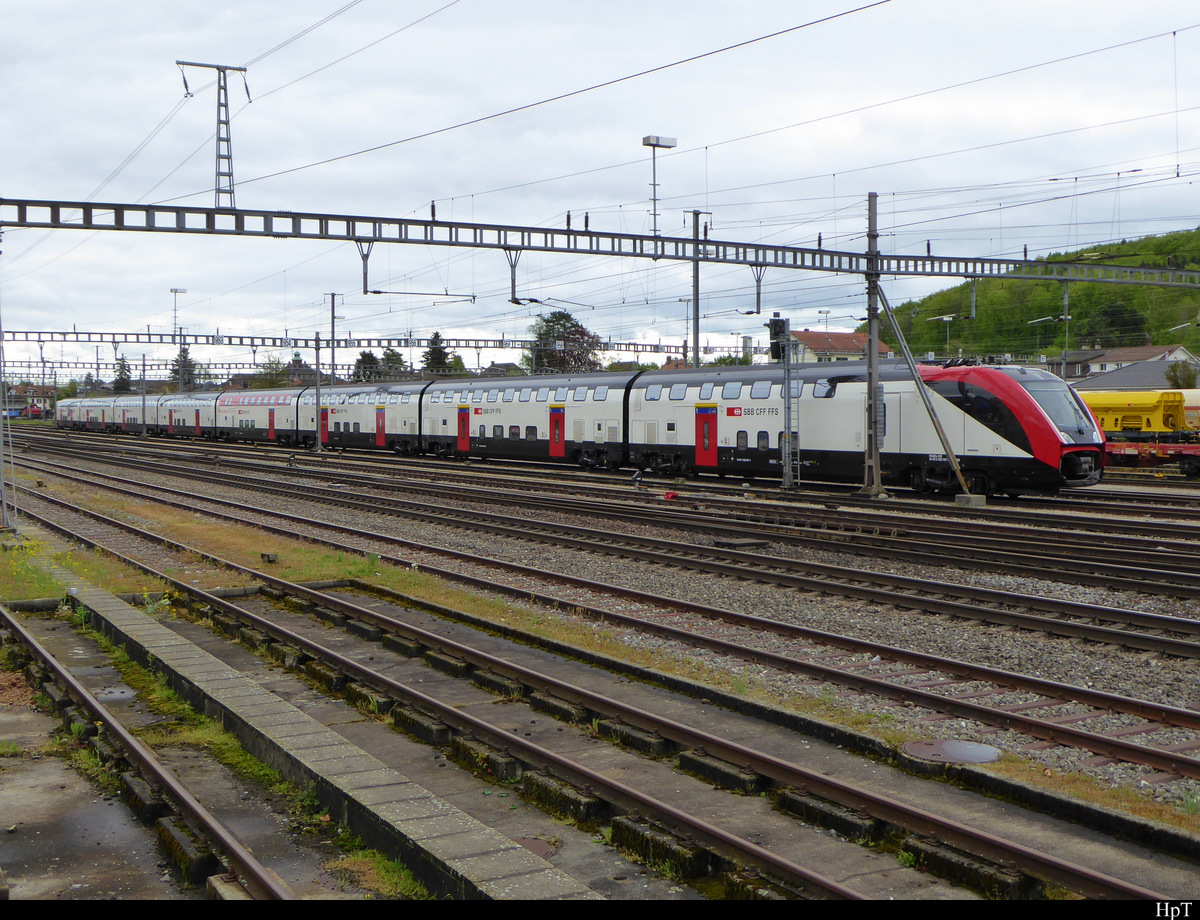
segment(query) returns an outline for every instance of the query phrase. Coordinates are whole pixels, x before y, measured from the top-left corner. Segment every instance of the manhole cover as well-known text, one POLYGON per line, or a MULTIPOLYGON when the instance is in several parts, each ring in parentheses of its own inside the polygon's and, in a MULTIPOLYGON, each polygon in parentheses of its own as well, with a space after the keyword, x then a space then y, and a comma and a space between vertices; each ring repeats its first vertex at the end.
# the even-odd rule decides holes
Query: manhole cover
POLYGON ((934 741, 915 741, 904 744, 902 749, 906 754, 924 760, 947 763, 987 763, 999 760, 1000 750, 989 745, 974 742, 951 740, 936 740, 934 741))
POLYGON ((515 842, 524 847, 536 856, 542 859, 548 859, 555 854, 555 846, 547 841, 536 838, 516 838, 515 842))

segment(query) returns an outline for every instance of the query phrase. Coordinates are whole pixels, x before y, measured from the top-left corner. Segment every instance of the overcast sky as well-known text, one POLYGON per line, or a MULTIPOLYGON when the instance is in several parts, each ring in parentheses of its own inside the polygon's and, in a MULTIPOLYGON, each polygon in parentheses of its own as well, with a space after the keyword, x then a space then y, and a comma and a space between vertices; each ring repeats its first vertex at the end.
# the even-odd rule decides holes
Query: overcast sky
MULTIPOLYGON (((216 93, 211 71, 188 69, 188 99, 176 59, 248 66, 249 105, 240 75, 230 75, 234 169, 239 207, 427 218, 433 200, 442 219, 552 227, 588 215, 593 229, 649 233, 651 163, 643 135, 676 136, 679 146, 658 158, 662 234, 691 236, 685 212, 702 209, 716 238, 832 248, 864 250, 867 192, 878 191, 883 250, 971 256, 1035 255, 1111 240, 1197 227, 1200 125, 1200 9, 1193 3, 895 0, 874 6, 827 2, 488 2, 484 0, 293 0, 285 2, 0 2, 0 197, 212 205, 216 93), (454 126, 599 85, 609 85, 462 127, 454 126)), ((328 291, 346 294, 338 336, 524 337, 542 306, 509 304, 509 268, 501 253, 377 245, 370 261, 371 287, 426 295, 362 296, 360 259, 353 244, 6 229, 0 258, 0 306, 5 330, 171 331, 172 287, 181 288, 178 323, 190 332, 306 336, 329 327, 328 291)), ((518 293, 569 311, 604 338, 647 342, 684 340, 691 267, 609 258, 526 254, 518 264, 518 293)), ((801 326, 851 329, 866 307, 862 282, 852 277, 768 270, 763 280, 764 312, 778 310, 801 326)), ((710 265, 702 270, 701 344, 728 348, 743 334, 764 340, 763 318, 751 316, 755 283, 749 268, 710 265)), ((893 304, 949 285, 922 279, 884 282, 893 304)), ((95 360, 94 347, 55 345, 46 359, 95 360)), ((198 360, 252 360, 248 352, 203 348, 198 360)), ((520 358, 513 351, 462 354, 468 365, 520 358)), ((38 359, 38 348, 9 343, 8 360, 38 359)), ((149 360, 169 358, 170 347, 146 350, 149 360)), ((122 351, 136 364, 141 347, 122 351)))

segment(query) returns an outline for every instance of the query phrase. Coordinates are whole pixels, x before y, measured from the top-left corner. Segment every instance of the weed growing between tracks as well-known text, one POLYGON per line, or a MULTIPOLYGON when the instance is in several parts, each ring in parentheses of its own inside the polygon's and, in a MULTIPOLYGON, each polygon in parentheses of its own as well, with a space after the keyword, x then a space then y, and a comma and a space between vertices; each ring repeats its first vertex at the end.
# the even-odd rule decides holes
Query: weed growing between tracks
POLYGON ((4 552, 0 554, 0 600, 10 601, 62 596, 66 592, 63 584, 37 565, 36 559, 45 549, 44 544, 35 540, 16 540, 3 544, 4 552))

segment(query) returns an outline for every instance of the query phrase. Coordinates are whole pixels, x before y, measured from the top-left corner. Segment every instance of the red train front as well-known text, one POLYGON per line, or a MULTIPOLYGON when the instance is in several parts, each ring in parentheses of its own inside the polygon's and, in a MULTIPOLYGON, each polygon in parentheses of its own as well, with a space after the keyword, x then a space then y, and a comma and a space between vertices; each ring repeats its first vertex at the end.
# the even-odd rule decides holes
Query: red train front
POLYGON ((923 365, 920 375, 929 387, 971 417, 979 421, 1031 456, 1029 463, 1019 465, 1009 462, 1003 482, 997 483, 999 490, 1014 494, 1024 491, 1055 492, 1060 489, 1095 485, 1103 474, 1105 439, 1096 419, 1082 400, 1061 378, 1038 368, 1011 366, 985 367, 964 366, 944 368, 923 365))

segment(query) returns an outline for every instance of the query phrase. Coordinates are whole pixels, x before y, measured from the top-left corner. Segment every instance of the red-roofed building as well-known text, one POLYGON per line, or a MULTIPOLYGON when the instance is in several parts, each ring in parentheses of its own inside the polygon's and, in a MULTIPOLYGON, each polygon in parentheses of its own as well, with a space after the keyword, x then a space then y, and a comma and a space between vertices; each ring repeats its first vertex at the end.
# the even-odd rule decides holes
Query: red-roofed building
MULTIPOLYGON (((868 338, 865 333, 856 333, 813 331, 806 329, 802 331, 792 331, 792 336, 799 344, 799 362, 804 363, 865 360, 867 358, 868 338)), ((880 343, 880 358, 893 358, 895 353, 884 343, 880 343)))

